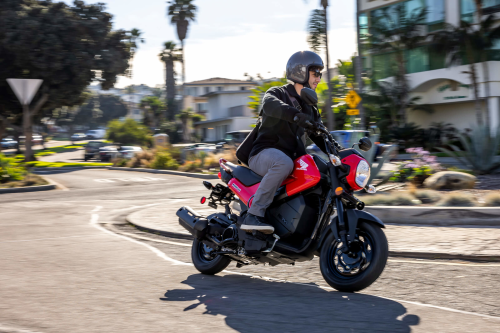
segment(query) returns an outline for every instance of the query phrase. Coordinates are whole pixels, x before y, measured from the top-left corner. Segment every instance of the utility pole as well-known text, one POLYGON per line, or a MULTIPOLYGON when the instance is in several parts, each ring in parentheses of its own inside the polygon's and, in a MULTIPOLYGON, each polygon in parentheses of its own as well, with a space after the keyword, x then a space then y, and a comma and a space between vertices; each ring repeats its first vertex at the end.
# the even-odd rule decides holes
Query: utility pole
MULTIPOLYGON (((360 96, 363 89, 362 72, 362 68, 363 64, 362 59, 362 49, 360 33, 360 24, 359 20, 360 14, 360 0, 356 0, 356 15, 357 37, 358 53, 355 60, 355 73, 357 85, 357 91, 360 96)), ((366 117, 364 108, 362 102, 358 105, 360 120, 360 126, 362 130, 366 129, 366 117)))
POLYGON ((321 0, 321 4, 324 8, 325 22, 325 36, 326 58, 326 66, 327 70, 326 74, 327 78, 328 94, 328 99, 325 105, 326 112, 328 125, 328 129, 331 131, 335 130, 335 122, 334 115, 331 104, 333 99, 332 95, 331 82, 331 77, 329 65, 329 61, 328 38, 328 20, 327 15, 328 17, 327 9, 329 4, 328 0, 321 0))

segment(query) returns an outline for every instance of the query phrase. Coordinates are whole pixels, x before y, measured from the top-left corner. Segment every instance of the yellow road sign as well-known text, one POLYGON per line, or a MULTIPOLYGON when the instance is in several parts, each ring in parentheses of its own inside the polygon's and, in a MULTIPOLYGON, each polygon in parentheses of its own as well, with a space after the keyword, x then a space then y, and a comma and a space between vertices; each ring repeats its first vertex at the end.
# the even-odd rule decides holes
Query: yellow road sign
POLYGON ((354 109, 361 101, 362 100, 360 96, 354 90, 350 90, 348 94, 347 94, 345 98, 346 102, 351 109, 354 109))
POLYGON ((358 115, 359 115, 359 109, 348 109, 347 111, 347 115, 351 116, 358 115))

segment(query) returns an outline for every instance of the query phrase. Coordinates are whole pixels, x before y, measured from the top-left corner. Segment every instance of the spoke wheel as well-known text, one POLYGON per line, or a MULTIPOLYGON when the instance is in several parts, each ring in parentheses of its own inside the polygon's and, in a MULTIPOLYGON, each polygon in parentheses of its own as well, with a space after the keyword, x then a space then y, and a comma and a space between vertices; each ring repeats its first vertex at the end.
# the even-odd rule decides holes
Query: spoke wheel
POLYGON ((333 234, 330 234, 325 241, 321 250, 320 259, 320 268, 325 281, 334 288, 340 291, 359 291, 371 285, 380 275, 385 267, 388 256, 388 245, 386 237, 380 227, 364 222, 357 227, 355 240, 351 245, 352 252, 344 254, 341 250, 343 244, 336 239, 333 234))

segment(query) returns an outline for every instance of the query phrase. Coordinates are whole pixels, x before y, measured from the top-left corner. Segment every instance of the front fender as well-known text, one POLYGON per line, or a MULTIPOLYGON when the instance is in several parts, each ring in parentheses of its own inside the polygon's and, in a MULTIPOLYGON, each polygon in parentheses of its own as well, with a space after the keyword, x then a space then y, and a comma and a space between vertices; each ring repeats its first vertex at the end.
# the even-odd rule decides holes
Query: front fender
MULTIPOLYGON (((360 220, 375 224, 382 228, 386 228, 385 227, 384 223, 377 217, 370 213, 363 211, 352 209, 346 209, 346 220, 345 222, 348 229, 348 241, 353 241, 355 236, 355 232, 349 232, 352 230, 356 230, 358 224, 360 220)), ((324 240, 328 237, 330 233, 333 233, 336 239, 339 239, 338 224, 338 217, 333 218, 329 228, 326 228, 322 234, 318 246, 318 250, 322 247, 324 240)))

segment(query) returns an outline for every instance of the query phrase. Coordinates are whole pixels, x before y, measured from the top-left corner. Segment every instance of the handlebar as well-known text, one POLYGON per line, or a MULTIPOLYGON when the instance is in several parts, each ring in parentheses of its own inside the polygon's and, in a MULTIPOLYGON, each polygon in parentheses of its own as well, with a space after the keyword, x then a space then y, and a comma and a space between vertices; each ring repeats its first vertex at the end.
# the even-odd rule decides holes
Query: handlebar
MULTIPOLYGON (((306 121, 306 125, 311 128, 315 127, 314 126, 310 121, 306 121)), ((297 122, 299 119, 296 115, 293 120, 295 122, 297 122)))

